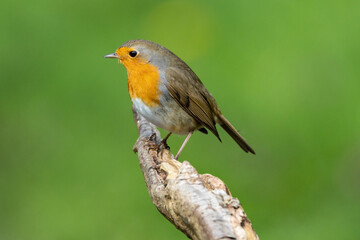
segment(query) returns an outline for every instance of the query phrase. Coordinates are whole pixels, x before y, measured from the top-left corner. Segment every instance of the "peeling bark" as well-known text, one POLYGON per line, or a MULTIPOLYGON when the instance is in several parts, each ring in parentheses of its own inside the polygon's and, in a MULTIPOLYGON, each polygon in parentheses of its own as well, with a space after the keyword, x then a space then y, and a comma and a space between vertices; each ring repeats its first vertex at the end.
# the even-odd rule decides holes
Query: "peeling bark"
POLYGON ((226 185, 218 178, 209 174, 199 174, 193 166, 187 161, 181 162, 175 160, 169 150, 160 145, 161 137, 156 127, 134 111, 134 116, 139 132, 139 137, 134 147, 134 151, 138 153, 139 160, 149 194, 154 204, 157 208, 174 226, 180 230, 190 238, 195 240, 230 239, 235 239, 248 240, 259 239, 244 211, 238 199, 231 196, 230 192, 226 185))

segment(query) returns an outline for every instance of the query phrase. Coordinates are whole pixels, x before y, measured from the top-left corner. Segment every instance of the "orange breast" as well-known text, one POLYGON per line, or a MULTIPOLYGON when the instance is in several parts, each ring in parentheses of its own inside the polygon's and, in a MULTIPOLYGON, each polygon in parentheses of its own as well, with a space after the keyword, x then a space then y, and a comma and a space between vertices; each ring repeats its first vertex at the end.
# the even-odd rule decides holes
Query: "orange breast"
POLYGON ((133 62, 124 64, 127 69, 128 75, 128 88, 131 99, 139 98, 147 105, 151 107, 158 106, 160 103, 159 97, 160 97, 159 85, 160 81, 158 68, 153 65, 149 63, 133 62))

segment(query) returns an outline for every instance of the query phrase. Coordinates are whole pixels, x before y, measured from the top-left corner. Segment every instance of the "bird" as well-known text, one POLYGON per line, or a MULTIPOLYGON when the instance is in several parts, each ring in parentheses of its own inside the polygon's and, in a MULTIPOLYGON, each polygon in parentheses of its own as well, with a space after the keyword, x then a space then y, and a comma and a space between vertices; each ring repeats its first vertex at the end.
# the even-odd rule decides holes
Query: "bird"
POLYGON ((167 136, 161 141, 164 145, 171 134, 187 135, 175 157, 176 161, 195 130, 207 134, 207 129, 211 132, 222 142, 215 124, 220 125, 235 141, 245 152, 255 154, 255 152, 229 121, 224 116, 220 110, 214 98, 205 87, 199 78, 188 65, 171 51, 159 44, 147 40, 138 39, 125 42, 113 53, 103 56, 106 58, 116 58, 126 68, 128 79, 128 91, 134 107, 137 112, 154 125, 167 131, 167 136))

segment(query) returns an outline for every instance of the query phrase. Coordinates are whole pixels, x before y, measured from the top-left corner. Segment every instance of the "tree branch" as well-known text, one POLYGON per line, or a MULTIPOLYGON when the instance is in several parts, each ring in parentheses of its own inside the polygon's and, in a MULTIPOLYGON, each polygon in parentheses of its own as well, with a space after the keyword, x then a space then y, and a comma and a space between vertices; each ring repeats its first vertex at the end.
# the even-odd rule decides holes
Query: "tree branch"
POLYGON ((195 168, 186 161, 182 163, 175 160, 169 150, 159 146, 161 139, 160 133, 155 126, 147 121, 133 110, 135 120, 140 135, 134 147, 134 151, 138 153, 139 160, 147 188, 153 203, 162 214, 177 228, 187 235, 190 239, 204 239, 208 240, 215 239, 259 239, 237 198, 232 197, 226 185, 218 178, 209 174, 198 174, 195 168))

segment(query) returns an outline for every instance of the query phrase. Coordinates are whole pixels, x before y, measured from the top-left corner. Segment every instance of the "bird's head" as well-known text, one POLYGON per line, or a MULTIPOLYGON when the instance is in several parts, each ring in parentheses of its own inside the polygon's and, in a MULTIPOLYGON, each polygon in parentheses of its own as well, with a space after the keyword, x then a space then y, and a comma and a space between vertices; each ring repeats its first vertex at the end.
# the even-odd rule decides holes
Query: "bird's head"
POLYGON ((169 65, 170 60, 169 55, 173 55, 169 50, 165 48, 160 45, 150 41, 144 40, 132 40, 125 43, 118 48, 115 53, 109 54, 103 57, 108 58, 118 58, 119 62, 123 64, 128 71, 136 68, 141 67, 141 65, 150 63, 158 68, 164 68, 169 65))

